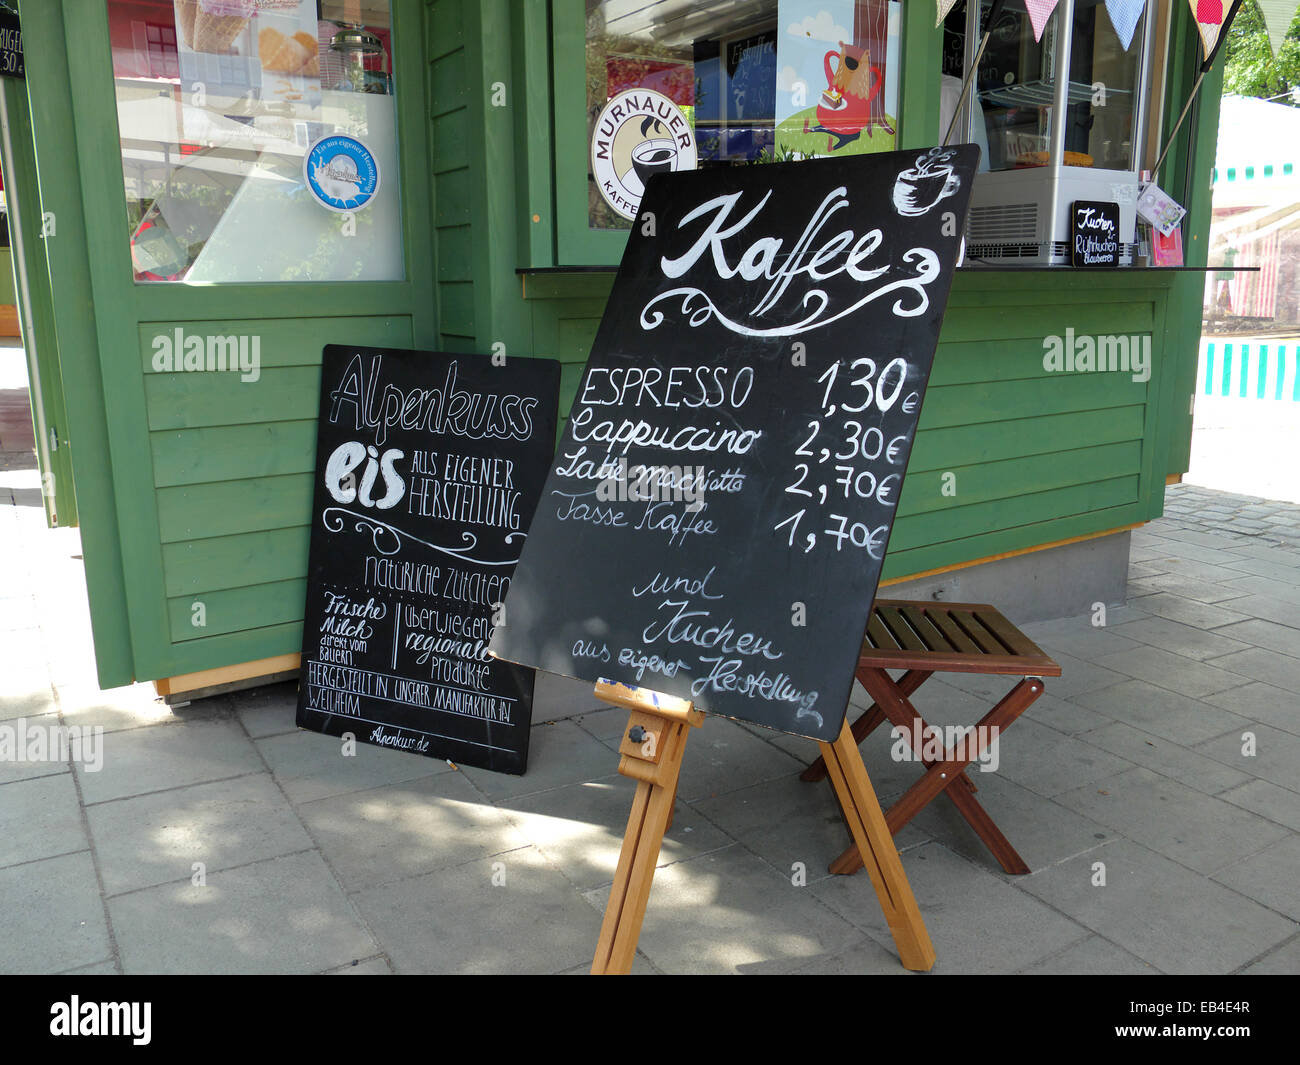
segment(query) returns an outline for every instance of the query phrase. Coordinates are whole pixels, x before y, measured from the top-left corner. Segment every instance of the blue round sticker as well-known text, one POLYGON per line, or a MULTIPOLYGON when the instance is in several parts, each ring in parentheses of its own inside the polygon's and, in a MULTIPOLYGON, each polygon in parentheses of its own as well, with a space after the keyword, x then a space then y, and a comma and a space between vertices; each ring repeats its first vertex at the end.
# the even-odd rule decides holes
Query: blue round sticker
POLYGON ((380 185, 379 166, 373 154, 361 141, 349 135, 335 134, 322 137, 310 147, 304 159, 304 179, 313 196, 322 206, 337 212, 352 212, 367 206, 373 199, 380 185))

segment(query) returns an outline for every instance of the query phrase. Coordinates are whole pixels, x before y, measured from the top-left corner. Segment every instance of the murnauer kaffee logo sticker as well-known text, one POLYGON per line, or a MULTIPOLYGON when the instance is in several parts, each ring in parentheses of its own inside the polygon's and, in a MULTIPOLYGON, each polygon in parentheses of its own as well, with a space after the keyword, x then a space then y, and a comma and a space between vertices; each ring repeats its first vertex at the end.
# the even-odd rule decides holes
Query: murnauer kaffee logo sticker
POLYGON ((635 219, 647 182, 656 173, 696 169, 697 161, 696 141, 689 121, 683 112, 671 99, 653 90, 633 89, 618 94, 609 100, 597 118, 591 141, 591 172, 601 195, 615 212, 627 219, 635 219))
POLYGON ((359 210, 372 202, 380 186, 380 172, 377 159, 367 146, 357 138, 342 134, 332 134, 320 138, 309 147, 304 159, 304 178, 313 198, 321 205, 332 211, 345 213, 359 210))

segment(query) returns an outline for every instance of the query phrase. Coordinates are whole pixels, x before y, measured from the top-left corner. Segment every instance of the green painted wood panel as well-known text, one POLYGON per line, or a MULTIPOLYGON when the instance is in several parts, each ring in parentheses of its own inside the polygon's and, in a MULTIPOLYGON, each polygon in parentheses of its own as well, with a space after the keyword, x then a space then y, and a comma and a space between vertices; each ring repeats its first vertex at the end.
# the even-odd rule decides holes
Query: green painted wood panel
POLYGON ((160 537, 164 544, 300 525, 309 517, 315 478, 312 473, 303 473, 168 487, 157 490, 160 537))
POLYGON ((298 527, 224 536, 164 545, 163 554, 165 589, 170 598, 306 578, 309 528, 306 524, 298 527))
POLYGON ((149 434, 149 444, 152 452, 154 484, 157 488, 180 485, 311 472, 315 466, 316 421, 314 417, 309 420, 162 431, 149 434))
POLYGON ((167 599, 168 632, 171 640, 177 644, 242 633, 249 638, 246 660, 300 651, 303 607, 306 593, 306 580, 301 579, 205 593, 200 596, 184 596, 167 599), (193 624, 195 603, 202 603, 204 625, 200 627, 193 624))
POLYGON ((942 471, 981 462, 992 462, 1021 455, 1043 455, 1086 443, 1096 445, 1143 440, 1145 405, 1135 405, 1103 410, 1011 419, 998 424, 995 432, 983 423, 942 428, 927 426, 924 411, 909 464, 909 478, 926 471, 942 471))

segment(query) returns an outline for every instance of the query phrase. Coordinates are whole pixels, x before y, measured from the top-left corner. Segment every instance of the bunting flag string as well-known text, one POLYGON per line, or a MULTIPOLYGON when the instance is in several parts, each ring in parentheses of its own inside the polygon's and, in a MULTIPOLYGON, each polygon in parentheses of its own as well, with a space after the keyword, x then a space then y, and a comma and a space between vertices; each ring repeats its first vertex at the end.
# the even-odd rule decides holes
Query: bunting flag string
POLYGON ((1225 13, 1224 0, 1187 0, 1192 12, 1203 42, 1204 54, 1208 56, 1213 52, 1221 29, 1225 13))
POLYGON ((1036 42, 1040 41, 1050 16, 1057 6, 1059 0, 1025 0, 1036 42))
MULTIPOLYGON (((1146 0, 1105 0, 1107 12, 1118 37, 1125 51, 1129 49, 1136 27, 1145 6, 1146 0)), ((1300 4, 1300 0, 1294 1, 1300 4)))
POLYGON ((948 14, 955 4, 957 0, 936 0, 937 6, 936 28, 943 23, 948 14))
POLYGON ((1280 57, 1283 41, 1300 6, 1300 0, 1259 0, 1259 6, 1261 10, 1274 56, 1280 57))

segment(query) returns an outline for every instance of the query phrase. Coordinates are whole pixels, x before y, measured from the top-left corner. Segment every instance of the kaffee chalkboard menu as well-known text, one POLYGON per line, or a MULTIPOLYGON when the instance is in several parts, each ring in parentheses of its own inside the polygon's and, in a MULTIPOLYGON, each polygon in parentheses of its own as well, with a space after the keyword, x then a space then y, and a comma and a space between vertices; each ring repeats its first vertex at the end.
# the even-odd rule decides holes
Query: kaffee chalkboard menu
POLYGON ((1120 259, 1119 227, 1120 223, 1119 206, 1117 202, 1081 201, 1072 202, 1071 219, 1071 265, 1077 267, 1118 267, 1120 259))
POLYGON ((698 708, 825 741, 838 736, 892 525, 958 252, 978 149, 970 146, 664 175, 651 179, 506 602, 509 624, 494 631, 493 655, 586 680, 614 680, 692 700, 698 708))
POLYGON ((323 352, 316 472, 297 724, 305 728, 518 775, 526 766, 534 678, 531 670, 492 659, 486 650, 494 625, 506 619, 502 606, 537 503, 555 441, 559 364, 550 360, 510 358, 497 365, 487 356, 331 346, 323 352))

